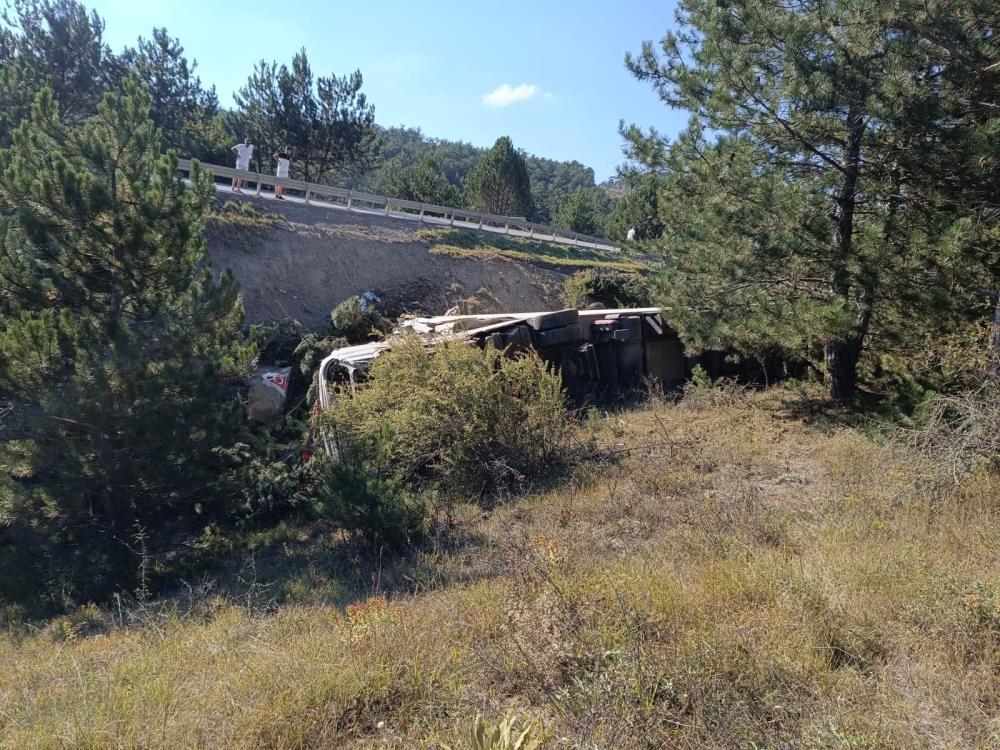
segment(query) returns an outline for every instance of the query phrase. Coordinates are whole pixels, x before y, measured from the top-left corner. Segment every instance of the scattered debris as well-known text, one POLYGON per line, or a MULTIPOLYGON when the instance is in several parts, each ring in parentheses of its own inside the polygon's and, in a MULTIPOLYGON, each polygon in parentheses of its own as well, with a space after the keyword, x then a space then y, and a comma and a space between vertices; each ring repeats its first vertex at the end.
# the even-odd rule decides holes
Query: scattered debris
POLYGON ((251 381, 248 400, 248 412, 251 418, 267 423, 277 421, 283 414, 292 371, 291 367, 278 367, 262 365, 258 366, 251 381))

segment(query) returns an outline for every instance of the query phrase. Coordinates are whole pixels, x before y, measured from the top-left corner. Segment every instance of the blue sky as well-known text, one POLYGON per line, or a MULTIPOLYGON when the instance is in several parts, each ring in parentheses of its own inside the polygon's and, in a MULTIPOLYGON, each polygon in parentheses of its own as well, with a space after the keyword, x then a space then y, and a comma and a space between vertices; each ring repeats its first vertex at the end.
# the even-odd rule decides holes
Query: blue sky
POLYGON ((379 124, 420 127, 426 135, 488 146, 500 135, 510 135, 517 146, 537 155, 564 160, 575 159, 594 168, 599 181, 613 174, 623 157, 617 127, 620 118, 673 135, 686 123, 687 113, 668 110, 648 87, 634 80, 622 64, 626 50, 639 51, 643 39, 659 40, 673 22, 673 1, 614 2, 590 0, 568 3, 545 0, 493 3, 434 0, 418 4, 383 0, 369 4, 354 2, 217 2, 213 0, 83 0, 106 20, 106 39, 116 52, 159 25, 181 40, 188 57, 197 59, 202 82, 215 84, 222 103, 228 105, 258 59, 289 61, 296 50, 306 47, 315 74, 344 73, 360 67, 379 124))

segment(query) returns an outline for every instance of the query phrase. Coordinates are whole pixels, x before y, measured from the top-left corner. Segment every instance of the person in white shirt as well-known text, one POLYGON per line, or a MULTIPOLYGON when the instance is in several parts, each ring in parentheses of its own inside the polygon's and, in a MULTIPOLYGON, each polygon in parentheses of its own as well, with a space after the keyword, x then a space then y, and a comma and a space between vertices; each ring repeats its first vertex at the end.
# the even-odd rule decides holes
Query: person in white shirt
MULTIPOLYGON (((292 157, 292 150, 286 146, 281 150, 272 155, 272 160, 277 164, 275 176, 280 179, 287 179, 289 174, 290 160, 292 157)), ((283 199, 283 192, 284 186, 279 184, 275 184, 275 198, 279 199, 283 199)))
POLYGON ((632 242, 635 240, 636 232, 635 228, 631 227, 627 233, 627 241, 632 242))
MULTIPOLYGON (((251 143, 248 135, 242 144, 238 144, 232 147, 232 151, 236 154, 236 165, 235 167, 237 171, 248 172, 250 167, 250 161, 255 147, 251 143)), ((242 192, 241 188, 243 183, 243 178, 237 175, 233 177, 232 184, 232 190, 235 192, 242 192)))

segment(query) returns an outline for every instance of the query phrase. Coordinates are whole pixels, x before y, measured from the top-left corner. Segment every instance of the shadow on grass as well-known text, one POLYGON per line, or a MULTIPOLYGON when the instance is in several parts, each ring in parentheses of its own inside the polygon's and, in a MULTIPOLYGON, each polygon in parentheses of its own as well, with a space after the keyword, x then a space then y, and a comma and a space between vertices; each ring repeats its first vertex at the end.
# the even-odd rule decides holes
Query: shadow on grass
POLYGON ((497 539, 482 530, 482 520, 503 506, 568 485, 579 467, 595 457, 581 447, 565 462, 523 484, 501 492, 498 496, 470 501, 435 511, 433 527, 420 542, 401 550, 374 547, 359 535, 345 532, 321 520, 283 521, 231 540, 204 559, 199 567, 192 566, 182 586, 172 585, 159 589, 162 600, 181 600, 184 606, 198 610, 200 601, 218 598, 258 612, 293 604, 331 606, 341 608, 379 594, 391 598, 488 580, 504 575, 510 563, 504 539, 497 539))
POLYGON ((194 580, 165 594, 165 598, 189 599, 193 605, 200 599, 217 597, 257 611, 265 611, 292 604, 331 606, 341 608, 376 595, 392 597, 412 594, 458 583, 473 582, 492 575, 488 567, 470 563, 481 554, 488 541, 484 536, 461 525, 433 533, 422 543, 403 550, 376 549, 358 537, 345 534, 322 522, 298 523, 283 522, 272 528, 247 535, 237 549, 195 575, 194 580))
POLYGON ((799 421, 823 431, 831 431, 842 428, 849 428, 870 431, 900 424, 907 421, 912 411, 887 395, 860 390, 851 400, 834 401, 825 393, 816 388, 807 392, 778 387, 775 391, 780 410, 775 413, 785 419, 799 421))

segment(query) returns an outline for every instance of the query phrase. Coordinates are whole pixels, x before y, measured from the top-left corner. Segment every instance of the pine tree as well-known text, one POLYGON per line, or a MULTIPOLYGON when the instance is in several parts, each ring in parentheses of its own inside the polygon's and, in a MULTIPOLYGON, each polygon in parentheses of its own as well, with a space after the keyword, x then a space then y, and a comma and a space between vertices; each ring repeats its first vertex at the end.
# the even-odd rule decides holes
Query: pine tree
POLYGON ((601 230, 601 218, 598 213, 597 207, 598 195, 594 189, 577 188, 569 197, 556 213, 553 223, 557 226, 576 232, 592 235, 598 234, 601 230))
POLYGON ((125 50, 121 58, 130 73, 146 85, 150 96, 150 119, 160 129, 165 146, 175 148, 182 157, 195 158, 213 163, 229 160, 231 143, 220 116, 218 99, 214 87, 205 90, 195 72, 198 63, 189 63, 179 40, 170 37, 165 28, 155 28, 150 39, 139 38, 137 48, 125 50))
POLYGON ((379 170, 374 185, 377 192, 387 196, 445 206, 460 206, 462 197, 460 191, 447 180, 436 160, 428 154, 411 167, 404 167, 398 158, 389 159, 379 170))
POLYGON ((287 134, 283 129, 281 118, 281 103, 277 85, 278 75, 278 63, 268 63, 263 60, 256 64, 245 85, 234 96, 238 111, 233 123, 238 132, 238 140, 242 141, 243 137, 250 137, 255 145, 254 157, 259 169, 263 170, 267 169, 267 159, 286 145, 287 134))
POLYGON ((484 154, 469 175, 466 185, 469 201, 474 209, 496 215, 529 217, 532 212, 531 185, 524 154, 515 149, 509 137, 505 136, 498 139, 492 148, 484 154))
POLYGON ((562 162, 528 155, 526 159, 531 186, 532 203, 535 220, 543 222, 554 221, 557 210, 567 202, 574 191, 581 189, 592 189, 595 185, 594 173, 592 169, 576 161, 562 162))
POLYGON ((660 237, 664 228, 659 209, 659 197, 662 186, 662 179, 655 173, 629 176, 631 184, 625 195, 617 201, 611 211, 607 222, 606 233, 610 239, 621 242, 626 240, 630 229, 635 229, 635 240, 652 240, 660 237))
POLYGON ((75 0, 14 0, 0 15, 0 146, 9 144, 9 136, 17 125, 30 115, 33 98, 44 85, 50 88, 66 122, 78 123, 93 114, 104 92, 117 83, 120 73, 119 63, 103 40, 104 23, 95 12, 88 13, 85 7, 75 0))
POLYGON ((11 148, 0 153, 0 198, 15 209, 13 215, 0 217, 0 387, 27 417, 28 435, 3 442, 0 453, 0 566, 14 571, 13 556, 41 588, 74 596, 103 596, 189 545, 207 523, 226 517, 229 500, 216 489, 223 466, 217 450, 238 441, 243 420, 227 381, 245 372, 253 351, 240 343, 242 308, 236 283, 227 272, 217 280, 201 264, 204 254, 203 229, 212 188, 211 176, 194 167, 188 186, 179 178, 173 157, 161 153, 158 132, 148 118, 149 98, 140 84, 128 82, 122 95, 105 95, 95 117, 75 129, 62 123, 51 91, 44 88, 35 101, 32 117, 15 131, 11 148))
POLYGON ((658 135, 626 130, 636 160, 670 175, 660 193, 660 214, 667 229, 668 285, 677 308, 697 312, 687 324, 725 340, 820 345, 833 399, 850 397, 856 390, 860 358, 866 346, 879 347, 939 327, 981 302, 982 290, 996 287, 996 264, 981 231, 995 220, 996 159, 997 103, 1000 6, 990 0, 868 3, 826 0, 790 4, 776 0, 683 0, 678 10, 681 29, 664 37, 661 56, 646 42, 640 56, 626 60, 635 76, 651 83, 666 104, 692 111, 694 126, 670 147, 658 135))
POLYGON ((428 203, 447 206, 460 206, 462 197, 460 191, 447 180, 438 162, 433 156, 427 155, 409 170, 409 192, 412 200, 428 203))
POLYGON ((258 145, 259 159, 267 159, 270 154, 286 145, 294 149, 293 174, 311 182, 320 182, 368 169, 377 149, 377 133, 374 122, 374 108, 361 91, 363 80, 360 71, 341 77, 334 75, 314 78, 305 49, 294 55, 291 67, 260 61, 247 83, 236 95, 240 126, 258 145))

